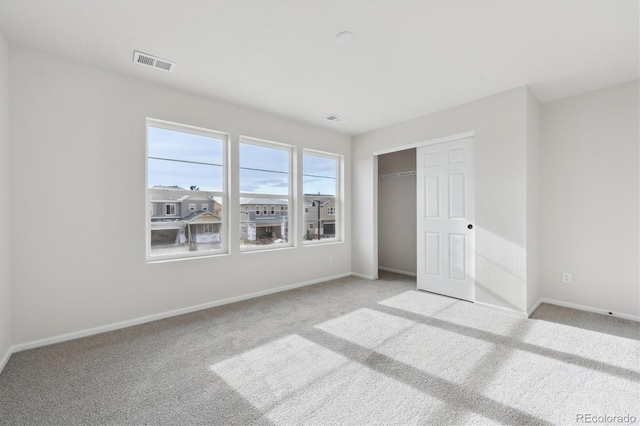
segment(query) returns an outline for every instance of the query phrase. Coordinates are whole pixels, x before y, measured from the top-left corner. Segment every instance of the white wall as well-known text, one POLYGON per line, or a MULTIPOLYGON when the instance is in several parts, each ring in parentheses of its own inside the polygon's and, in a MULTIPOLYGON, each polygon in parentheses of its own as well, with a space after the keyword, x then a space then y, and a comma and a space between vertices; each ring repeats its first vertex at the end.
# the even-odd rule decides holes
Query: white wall
MULTIPOLYGON (((417 248, 416 239, 416 176, 401 176, 397 177, 378 179, 378 258, 380 267, 415 275, 416 271, 416 252, 417 248)), ((416 149, 409 149, 378 156, 378 176, 416 170, 416 149)))
POLYGON ((374 193, 377 182, 374 152, 475 130, 474 152, 476 195, 476 301, 522 312, 526 311, 526 232, 527 228, 526 151, 527 128, 526 123, 526 88, 522 87, 450 109, 357 136, 353 140, 353 246, 352 263, 354 272, 374 278, 377 274, 377 236, 370 231, 376 229, 376 209, 374 193))
POLYGON ((543 291, 546 298, 624 314, 638 316, 640 312, 639 275, 639 145, 639 81, 635 81, 544 104, 542 108, 542 226, 543 230, 541 246, 543 291), (561 284, 561 272, 572 272, 572 284, 561 284))
MULTIPOLYGON (((241 134, 345 155, 346 200, 350 200, 350 137, 213 100, 69 62, 12 46, 11 59, 12 168, 11 173, 12 205, 13 343, 18 344, 209 302, 351 272, 350 218, 349 203, 345 203, 346 242, 302 248, 302 223, 298 224, 298 247, 288 249, 240 255, 238 239, 231 237, 231 255, 153 264, 145 264, 145 116, 227 132, 231 135, 231 201, 238 198, 237 141, 241 134)), ((239 217, 239 206, 230 202, 230 217, 239 217)), ((238 224, 233 220, 229 235, 239 235, 238 224)))
POLYGON ((542 285, 540 279, 540 236, 541 232, 540 219, 541 210, 540 201, 540 130, 540 113, 541 105, 533 93, 527 88, 527 313, 531 311, 542 298, 542 285))
POLYGON ((11 328, 11 255, 10 244, 11 240, 10 211, 10 161, 9 122, 9 47, 4 37, 0 33, 0 372, 12 343, 11 328))

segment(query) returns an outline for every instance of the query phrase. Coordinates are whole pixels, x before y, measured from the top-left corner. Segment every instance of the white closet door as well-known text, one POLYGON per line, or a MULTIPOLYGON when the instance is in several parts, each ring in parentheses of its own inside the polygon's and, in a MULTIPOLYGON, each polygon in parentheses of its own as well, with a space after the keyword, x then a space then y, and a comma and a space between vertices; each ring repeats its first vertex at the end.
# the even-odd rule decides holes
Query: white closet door
POLYGON ((417 190, 417 288, 424 290, 470 301, 474 301, 474 192, 473 169, 473 138, 465 138, 432 145, 418 147, 416 156, 417 190))

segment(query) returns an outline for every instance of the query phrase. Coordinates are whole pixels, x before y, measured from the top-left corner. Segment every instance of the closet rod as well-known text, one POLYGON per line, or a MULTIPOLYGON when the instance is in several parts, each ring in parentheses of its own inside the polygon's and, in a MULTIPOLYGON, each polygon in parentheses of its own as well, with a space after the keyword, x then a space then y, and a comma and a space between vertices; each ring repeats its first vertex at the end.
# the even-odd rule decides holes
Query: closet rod
POLYGON ((393 173, 389 174, 379 175, 378 178, 383 178, 381 179, 388 178, 392 178, 406 176, 414 176, 416 175, 416 171, 407 171, 405 172, 393 173))

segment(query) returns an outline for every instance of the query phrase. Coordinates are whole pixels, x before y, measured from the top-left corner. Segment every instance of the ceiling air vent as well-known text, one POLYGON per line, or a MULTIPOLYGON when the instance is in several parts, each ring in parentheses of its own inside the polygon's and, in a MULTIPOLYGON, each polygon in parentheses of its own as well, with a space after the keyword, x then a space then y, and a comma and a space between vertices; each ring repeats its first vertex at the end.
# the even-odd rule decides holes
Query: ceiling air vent
POLYGON ((169 72, 173 71, 175 67, 175 63, 170 61, 149 55, 138 51, 134 51, 134 62, 143 65, 148 66, 169 72))
POLYGON ((346 121, 346 118, 333 114, 327 117, 326 116, 326 120, 336 123, 338 123, 346 121))

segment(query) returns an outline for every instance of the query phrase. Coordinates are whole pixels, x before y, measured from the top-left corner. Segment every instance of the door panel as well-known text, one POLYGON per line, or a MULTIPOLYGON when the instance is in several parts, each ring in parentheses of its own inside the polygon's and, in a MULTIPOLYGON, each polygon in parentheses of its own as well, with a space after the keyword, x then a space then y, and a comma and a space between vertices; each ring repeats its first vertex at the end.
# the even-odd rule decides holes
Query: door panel
POLYGON ((425 179, 425 197, 424 197, 426 205, 424 218, 440 218, 440 194, 439 196, 440 189, 439 176, 426 176, 425 179))
POLYGON ((451 219, 466 219, 466 180, 464 172, 458 172, 449 174, 449 217, 451 219))
POLYGON ((440 275, 440 235, 437 233, 425 232, 426 246, 426 255, 423 261, 426 268, 425 273, 432 276, 439 277, 440 275))
POLYGON ((470 301, 474 301, 474 237, 473 230, 468 228, 468 224, 473 224, 474 216, 473 148, 473 138, 465 138, 443 143, 418 147, 416 161, 417 184, 418 228, 418 271, 417 278, 418 288, 429 291, 470 301))

